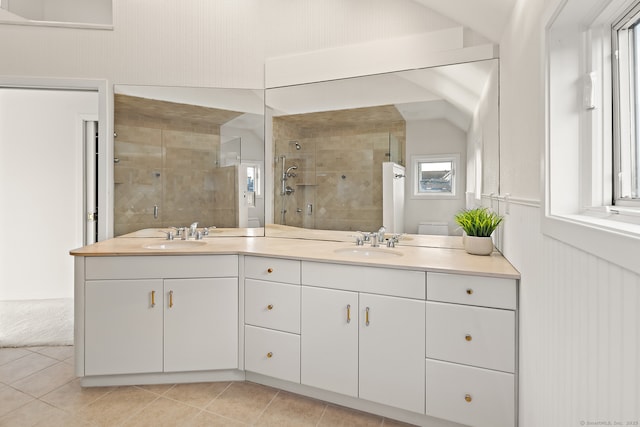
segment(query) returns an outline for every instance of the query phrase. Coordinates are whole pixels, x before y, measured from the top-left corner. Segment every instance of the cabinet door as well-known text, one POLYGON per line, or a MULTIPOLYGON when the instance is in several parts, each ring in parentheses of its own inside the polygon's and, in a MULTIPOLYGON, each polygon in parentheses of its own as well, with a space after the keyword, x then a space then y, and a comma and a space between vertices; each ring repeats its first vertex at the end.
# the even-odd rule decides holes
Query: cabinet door
POLYGON ((415 412, 424 413, 425 389, 424 353, 425 349, 425 301, 368 294, 360 294, 360 341, 359 364, 359 397, 365 399, 415 412))
POLYGON ((358 294, 353 292, 307 287, 302 288, 301 361, 301 383, 307 385, 343 394, 357 397, 358 393, 358 294))
POLYGON ((238 367, 238 278, 204 278, 202 279, 173 279, 164 281, 165 302, 164 337, 164 372, 224 369, 234 369, 238 367))
POLYGON ((109 280, 107 281, 87 281, 85 291, 85 375, 102 375, 158 372, 162 372, 162 348, 163 344, 162 329, 163 321, 162 280, 109 280))

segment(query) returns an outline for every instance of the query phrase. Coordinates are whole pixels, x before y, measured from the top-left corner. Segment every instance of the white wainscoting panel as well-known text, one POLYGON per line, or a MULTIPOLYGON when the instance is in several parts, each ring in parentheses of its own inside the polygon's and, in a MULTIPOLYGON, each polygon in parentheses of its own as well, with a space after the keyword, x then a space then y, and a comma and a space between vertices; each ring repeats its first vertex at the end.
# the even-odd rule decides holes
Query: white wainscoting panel
POLYGON ((520 427, 553 426, 581 426, 590 423, 640 423, 640 276, 579 249, 542 235, 540 231, 541 209, 534 206, 510 202, 508 215, 505 204, 502 200, 499 209, 505 216, 503 235, 503 253, 522 274, 520 293, 520 400, 519 411, 520 427))

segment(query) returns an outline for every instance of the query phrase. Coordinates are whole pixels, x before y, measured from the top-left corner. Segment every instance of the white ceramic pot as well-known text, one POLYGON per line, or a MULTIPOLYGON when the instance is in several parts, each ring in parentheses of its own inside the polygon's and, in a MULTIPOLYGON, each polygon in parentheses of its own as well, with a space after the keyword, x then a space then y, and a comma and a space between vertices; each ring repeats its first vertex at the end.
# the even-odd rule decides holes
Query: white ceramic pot
POLYGON ((491 237, 464 236, 463 243, 464 248, 469 254, 478 255, 490 255, 493 251, 493 242, 491 237))

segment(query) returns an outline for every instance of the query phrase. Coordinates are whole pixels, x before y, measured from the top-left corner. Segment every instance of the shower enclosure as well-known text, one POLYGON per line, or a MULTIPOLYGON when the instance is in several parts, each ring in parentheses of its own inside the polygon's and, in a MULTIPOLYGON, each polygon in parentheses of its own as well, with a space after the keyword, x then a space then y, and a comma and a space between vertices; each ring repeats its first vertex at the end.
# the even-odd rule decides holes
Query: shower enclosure
POLYGON ((335 230, 374 230, 382 226, 382 163, 391 161, 402 163, 402 145, 398 136, 389 132, 378 132, 361 129, 357 132, 329 135, 304 137, 300 134, 294 139, 275 137, 274 210, 276 223, 303 228, 335 230))

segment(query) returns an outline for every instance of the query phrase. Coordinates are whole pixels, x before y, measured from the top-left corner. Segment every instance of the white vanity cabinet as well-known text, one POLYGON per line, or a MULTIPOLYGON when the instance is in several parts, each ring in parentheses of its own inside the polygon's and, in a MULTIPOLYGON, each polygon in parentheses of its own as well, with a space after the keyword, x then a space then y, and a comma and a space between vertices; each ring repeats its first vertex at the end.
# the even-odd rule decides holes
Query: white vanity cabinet
POLYGON ((425 316, 424 298, 425 292, 425 272, 311 262, 302 262, 301 380, 302 384, 324 389, 423 414, 425 386, 424 378, 425 316))
POLYGON ((237 255, 221 255, 217 256, 94 257, 85 259, 84 310, 84 376, 235 369, 238 365, 238 298, 237 255))
POLYGON ((517 320, 516 313, 517 301, 515 280, 427 272, 426 330, 426 414, 476 427, 513 427, 516 423, 516 372, 517 320))
POLYGON ((244 328, 245 344, 245 370, 295 383, 300 383, 300 261, 264 257, 246 256, 244 266, 245 278, 244 282, 245 324, 244 328))

